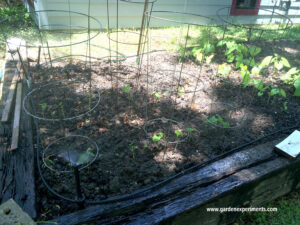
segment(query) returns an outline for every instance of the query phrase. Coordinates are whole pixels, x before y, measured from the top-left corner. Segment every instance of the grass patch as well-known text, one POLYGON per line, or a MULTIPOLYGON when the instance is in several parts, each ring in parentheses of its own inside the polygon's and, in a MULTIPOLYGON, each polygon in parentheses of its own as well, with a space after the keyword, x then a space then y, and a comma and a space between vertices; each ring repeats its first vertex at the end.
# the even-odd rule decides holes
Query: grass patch
POLYGON ((271 202, 264 206, 266 208, 276 208, 279 210, 276 212, 262 212, 246 213, 239 218, 233 225, 249 225, 247 224, 256 225, 300 225, 300 190, 293 192, 286 196, 280 198, 271 202))

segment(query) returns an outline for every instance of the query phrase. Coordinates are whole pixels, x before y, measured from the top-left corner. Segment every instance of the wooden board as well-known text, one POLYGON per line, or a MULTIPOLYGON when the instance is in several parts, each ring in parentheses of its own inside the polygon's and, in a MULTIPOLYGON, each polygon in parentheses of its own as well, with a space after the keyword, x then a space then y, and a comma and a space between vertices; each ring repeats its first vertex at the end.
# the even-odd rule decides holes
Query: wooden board
POLYGON ((3 89, 5 77, 5 73, 6 61, 5 61, 3 65, 3 72, 2 76, 0 80, 0 101, 2 101, 3 89))
POLYGON ((14 115, 13 128, 12 137, 11 146, 10 150, 14 150, 18 148, 19 138, 20 124, 20 120, 22 104, 22 82, 19 82, 17 86, 17 90, 15 108, 14 115))
MULTIPOLYGON (((32 134, 31 119, 26 113, 22 112, 20 118, 19 148, 18 151, 9 152, 10 143, 8 138, 8 143, 0 142, 0 204, 5 202, 11 198, 12 198, 17 202, 19 206, 33 218, 37 216, 35 204, 36 204, 35 193, 35 176, 34 157, 35 157, 33 145, 32 134)), ((25 91, 23 87, 23 97, 25 91)))
POLYGON ((2 112, 2 117, 1 122, 7 122, 9 119, 9 117, 13 103, 14 98, 15 94, 15 91, 17 83, 19 76, 20 67, 20 63, 18 63, 17 66, 18 69, 16 70, 10 86, 9 88, 9 92, 7 98, 5 102, 4 108, 2 112))
POLYGON ((286 193, 300 186, 299 170, 300 166, 300 160, 294 161, 289 160, 276 154, 273 150, 275 144, 279 143, 283 139, 277 140, 235 153, 225 158, 212 163, 198 170, 180 177, 154 191, 150 191, 141 196, 127 201, 95 206, 91 206, 83 210, 60 217, 52 221, 64 224, 73 225, 92 221, 96 221, 100 224, 111 224, 115 223, 122 224, 155 224, 168 222, 170 224, 224 224, 219 216, 213 213, 206 213, 202 211, 201 217, 206 217, 206 222, 201 219, 196 217, 199 208, 203 207, 210 202, 215 203, 225 196, 229 199, 223 207, 229 204, 232 207, 238 207, 244 204, 253 202, 257 205, 286 193), (244 192, 243 187, 247 187, 247 192, 255 193, 252 195, 246 195, 242 198, 244 192), (189 216, 183 216, 189 213, 194 216, 187 222, 189 216), (254 189, 256 184, 260 186, 260 190, 254 189), (280 175, 279 170, 286 175, 280 175), (290 170, 295 167, 299 168, 296 170, 290 170), (270 183, 275 182, 271 186, 270 183))

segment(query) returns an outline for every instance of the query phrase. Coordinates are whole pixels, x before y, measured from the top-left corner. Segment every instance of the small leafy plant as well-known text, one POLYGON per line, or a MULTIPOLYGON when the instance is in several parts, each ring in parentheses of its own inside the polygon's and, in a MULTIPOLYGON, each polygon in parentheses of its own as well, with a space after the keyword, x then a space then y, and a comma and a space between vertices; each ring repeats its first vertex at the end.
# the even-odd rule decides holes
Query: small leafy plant
POLYGON ((155 144, 156 143, 160 141, 164 136, 163 132, 158 132, 158 133, 153 135, 152 140, 155 144))
POLYGON ((129 94, 130 92, 130 90, 131 88, 129 84, 122 88, 122 89, 125 93, 129 94))
POLYGON ((212 124, 219 125, 220 125, 224 128, 229 128, 230 126, 231 125, 227 122, 225 122, 223 118, 218 114, 215 114, 217 115, 211 117, 206 121, 212 124))
POLYGON ((186 128, 187 133, 188 131, 189 136, 193 134, 192 133, 196 132, 198 130, 195 128, 186 128))
POLYGON ((155 91, 154 90, 153 95, 158 99, 159 99, 164 95, 168 94, 169 92, 168 91, 164 91, 163 93, 155 91))
POLYGON ((174 132, 176 135, 178 139, 183 137, 183 132, 179 129, 175 130, 174 132))
POLYGON ((231 66, 225 63, 222 63, 224 64, 218 66, 218 74, 220 74, 224 76, 230 75, 229 74, 231 71, 231 66))
POLYGON ((43 119, 45 116, 45 112, 47 108, 47 103, 44 103, 40 104, 40 105, 42 112, 43 119))
POLYGON ((61 111, 62 118, 65 118, 64 107, 62 102, 60 102, 59 101, 58 106, 61 111))
POLYGON ((129 145, 130 150, 132 154, 133 159, 135 159, 135 152, 138 148, 138 146, 133 142, 132 141, 129 145))

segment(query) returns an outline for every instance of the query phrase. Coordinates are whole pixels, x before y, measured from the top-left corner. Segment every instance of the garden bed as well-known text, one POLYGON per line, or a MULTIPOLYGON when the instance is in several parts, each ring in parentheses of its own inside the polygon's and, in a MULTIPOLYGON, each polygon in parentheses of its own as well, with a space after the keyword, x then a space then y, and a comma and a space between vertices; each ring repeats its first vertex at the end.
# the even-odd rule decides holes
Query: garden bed
MULTIPOLYGON (((286 98, 275 96, 271 98, 265 93, 262 97, 257 97, 257 91, 253 86, 243 87, 237 71, 232 69, 228 76, 217 75, 218 65, 225 60, 220 56, 216 56, 212 63, 202 67, 196 63, 188 61, 184 63, 180 85, 173 81, 179 79, 179 72, 173 73, 174 65, 180 71, 177 54, 165 52, 151 53, 151 62, 148 72, 144 65, 139 79, 135 59, 129 59, 124 62, 110 64, 108 61, 92 62, 90 67, 88 62, 75 60, 70 65, 69 60, 53 62, 53 69, 45 66, 31 68, 34 84, 34 88, 55 80, 69 80, 52 88, 44 88, 32 95, 37 110, 36 115, 43 119, 47 118, 51 120, 39 120, 42 147, 44 148, 64 135, 78 135, 87 136, 99 146, 98 156, 92 164, 80 171, 81 182, 83 191, 87 200, 104 200, 111 197, 132 192, 163 180, 187 168, 213 158, 234 148, 273 132, 299 123, 300 107, 299 99, 293 95, 294 90, 292 86, 285 85, 275 76, 264 78, 264 82, 285 89, 286 98), (94 88, 90 89, 89 78, 91 68, 91 85, 99 89, 101 97, 98 105, 98 93, 94 88), (71 118, 84 113, 82 117, 58 121, 63 118, 71 118), (218 114, 223 121, 213 122, 213 117, 219 119, 218 114), (94 105, 98 106, 89 113, 85 115, 94 105), (57 121, 50 121, 56 117, 57 121), (75 83, 70 81, 81 81, 75 83)), ((59 168, 54 171, 43 165, 42 171, 49 185, 58 193, 70 198, 75 198, 76 192, 73 173, 57 172, 67 166, 58 162, 64 158, 59 156, 56 161, 50 157, 49 166, 59 168)), ((38 179, 38 201, 40 205, 40 220, 50 219, 77 210, 79 206, 58 199, 51 194, 38 179)), ((259 61, 279 49, 294 67, 298 65, 300 43, 283 41, 275 45, 271 42, 256 43, 265 49, 271 49, 261 53, 257 59, 259 61)), ((289 131, 268 138, 271 140, 285 137, 289 131)), ((88 144, 79 144, 89 148, 88 144)), ((40 164, 44 164, 42 158, 40 164)), ((94 151, 91 156, 96 155, 94 151)))

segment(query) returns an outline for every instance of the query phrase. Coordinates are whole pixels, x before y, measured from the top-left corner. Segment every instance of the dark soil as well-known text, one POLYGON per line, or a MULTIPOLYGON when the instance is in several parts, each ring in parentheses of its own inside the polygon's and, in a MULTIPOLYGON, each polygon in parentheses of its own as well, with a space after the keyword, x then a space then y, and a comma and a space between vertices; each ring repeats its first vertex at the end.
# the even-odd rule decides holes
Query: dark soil
MULTIPOLYGON (((97 102, 97 93, 94 88, 90 89, 89 76, 91 70, 92 87, 97 87, 101 94, 100 104, 90 113, 82 117, 64 121, 39 121, 42 145, 44 149, 55 140, 66 135, 80 135, 87 136, 99 146, 99 155, 90 142, 60 141, 64 148, 58 147, 56 151, 52 152, 49 165, 56 170, 51 170, 40 161, 43 173, 49 185, 58 193, 72 199, 76 198, 75 182, 73 173, 59 172, 71 168, 62 152, 75 150, 81 154, 92 152, 80 168, 86 165, 94 156, 98 156, 93 163, 80 171, 81 186, 87 200, 99 200, 122 194, 129 193, 142 187, 149 186, 193 165, 212 158, 233 148, 249 142, 264 135, 299 123, 300 107, 300 99, 293 96, 293 86, 284 85, 276 76, 266 76, 263 81, 285 89, 288 98, 275 96, 269 99, 267 93, 261 97, 257 97, 257 91, 252 87, 244 88, 240 83, 240 79, 237 72, 233 70, 227 79, 216 76, 217 66, 223 60, 222 56, 217 57, 210 65, 200 66, 193 62, 184 62, 182 76, 172 72, 176 65, 179 72, 178 57, 174 54, 163 52, 151 54, 151 64, 148 71, 144 66, 139 77, 134 58, 120 63, 119 70, 115 61, 110 68, 110 62, 92 62, 91 69, 86 63, 74 60, 72 64, 67 61, 53 63, 53 68, 41 67, 32 69, 34 88, 54 80, 81 81, 75 84, 68 82, 39 90, 33 97, 39 117, 60 119, 81 114, 92 108, 97 102), (208 123, 207 119, 218 114, 230 125, 228 129, 208 123), (160 132, 164 134, 160 141, 153 141, 153 135, 159 136, 160 132), (283 109, 283 102, 287 102, 287 110, 283 109), (47 104, 46 110, 42 110, 43 103, 47 104), (192 132, 188 133, 187 128, 194 128, 192 132)), ((38 202, 40 206, 40 219, 45 220, 77 210, 77 205, 59 199, 50 193, 40 180, 38 180, 38 202)), ((292 66, 299 66, 300 42, 274 42, 254 43, 264 48, 257 61, 270 54, 276 52, 288 58, 292 66)), ((285 137, 287 133, 280 135, 285 137)))

